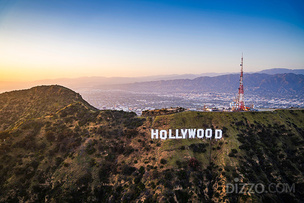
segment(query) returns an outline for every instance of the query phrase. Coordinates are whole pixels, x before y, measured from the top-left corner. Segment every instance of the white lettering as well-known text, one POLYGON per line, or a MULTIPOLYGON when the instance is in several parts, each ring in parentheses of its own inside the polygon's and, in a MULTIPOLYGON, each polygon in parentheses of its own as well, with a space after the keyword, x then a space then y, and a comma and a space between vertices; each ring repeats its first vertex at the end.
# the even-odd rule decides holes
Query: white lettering
POLYGON ((173 130, 169 129, 169 139, 177 139, 173 136, 172 135, 172 131, 173 130))
POLYGON ((212 129, 206 129, 206 138, 210 138, 211 140, 212 136, 212 129))
POLYGON ((195 135, 196 129, 188 129, 189 134, 189 138, 195 138, 195 135))
POLYGON ((184 137, 180 136, 179 135, 179 131, 180 130, 176 129, 176 139, 182 139, 184 137))
POLYGON ((160 133, 160 138, 163 139, 167 139, 167 131, 165 130, 161 130, 160 133))
POLYGON ((204 130, 202 129, 198 129, 197 132, 197 138, 203 138, 204 136, 204 130))
POLYGON ((174 130, 170 129, 167 130, 151 129, 151 139, 160 139, 164 140, 169 139, 185 139, 190 138, 188 139, 193 139, 197 138, 202 139, 205 137, 207 139, 212 139, 212 137, 213 135, 215 140, 216 139, 222 139, 223 135, 222 134, 222 130, 218 129, 215 129, 215 131, 211 130, 213 129, 210 128, 205 130, 203 129, 175 129, 175 133, 174 134, 174 130), (213 131, 214 132, 214 136, 213 133, 213 131))
POLYGON ((155 132, 154 129, 151 129, 151 139, 154 139, 154 135, 156 140, 157 138, 158 140, 158 130, 157 128, 155 132))
POLYGON ((221 139, 222 137, 222 130, 216 129, 215 132, 215 139, 221 139))
POLYGON ((181 134, 182 132, 183 139, 186 139, 187 131, 187 129, 181 129, 181 134))

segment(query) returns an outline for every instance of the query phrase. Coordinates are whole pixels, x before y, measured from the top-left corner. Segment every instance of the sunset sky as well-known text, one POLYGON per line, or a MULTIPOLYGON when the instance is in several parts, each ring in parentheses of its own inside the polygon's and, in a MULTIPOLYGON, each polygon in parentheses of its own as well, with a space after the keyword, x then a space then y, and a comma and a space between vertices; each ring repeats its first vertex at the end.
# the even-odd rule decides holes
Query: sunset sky
POLYGON ((101 0, 97 1, 55 0, 0 0, 0 81, 19 81, 61 78, 72 78, 86 76, 121 76, 125 77, 172 74, 198 74, 208 72, 239 72, 240 56, 244 53, 244 70, 249 72, 272 68, 286 68, 297 69, 304 68, 304 1, 254 0, 207 1, 153 0, 101 0))

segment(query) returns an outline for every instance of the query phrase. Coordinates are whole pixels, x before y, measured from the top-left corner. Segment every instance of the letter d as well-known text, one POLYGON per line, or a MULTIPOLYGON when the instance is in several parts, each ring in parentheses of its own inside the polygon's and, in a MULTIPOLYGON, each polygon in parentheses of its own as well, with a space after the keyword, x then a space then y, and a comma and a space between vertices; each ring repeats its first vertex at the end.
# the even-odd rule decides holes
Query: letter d
POLYGON ((228 194, 233 193, 235 189, 233 184, 231 183, 227 183, 226 186, 226 193, 228 194), (230 188, 232 189, 229 189, 230 188))
POLYGON ((216 129, 215 132, 215 139, 221 139, 222 137, 222 130, 216 129))

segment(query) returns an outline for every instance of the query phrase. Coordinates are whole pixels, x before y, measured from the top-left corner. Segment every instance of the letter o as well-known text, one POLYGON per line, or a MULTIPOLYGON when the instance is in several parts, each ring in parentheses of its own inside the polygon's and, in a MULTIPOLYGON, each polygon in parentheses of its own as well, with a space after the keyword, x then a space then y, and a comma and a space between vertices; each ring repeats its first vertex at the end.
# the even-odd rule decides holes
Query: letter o
POLYGON ((280 194, 281 193, 285 192, 285 185, 282 183, 278 183, 276 186, 276 192, 280 194))
POLYGON ((163 139, 167 139, 167 131, 165 130, 161 130, 160 133, 160 138, 163 139))
POLYGON ((256 193, 260 194, 264 192, 265 190, 265 186, 261 183, 257 183, 259 184, 256 184, 254 188, 256 193), (260 185, 261 189, 259 192, 258 189, 260 185))
POLYGON ((212 129, 206 129, 206 134, 205 132, 206 136, 205 134, 206 138, 210 138, 211 140, 212 136, 212 129))
POLYGON ((204 130, 202 129, 198 129, 197 132, 197 138, 203 138, 204 136, 204 130))

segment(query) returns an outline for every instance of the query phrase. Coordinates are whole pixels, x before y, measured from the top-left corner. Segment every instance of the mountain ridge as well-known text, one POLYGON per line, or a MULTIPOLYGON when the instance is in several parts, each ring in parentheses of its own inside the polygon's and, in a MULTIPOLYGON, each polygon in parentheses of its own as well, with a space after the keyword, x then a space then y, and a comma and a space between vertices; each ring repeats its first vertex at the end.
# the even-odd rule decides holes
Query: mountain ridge
POLYGON ((270 75, 277 74, 282 74, 289 73, 298 74, 302 74, 303 76, 304 72, 304 69, 295 69, 279 68, 275 68, 271 69, 267 69, 257 72, 259 73, 272 74, 270 75))
MULTIPOLYGON (((144 92, 192 92, 199 93, 208 92, 231 93, 235 93, 239 85, 239 74, 231 74, 229 75, 224 75, 212 77, 201 77, 193 79, 166 80, 135 83, 120 85, 116 85, 104 87, 104 88, 108 88, 133 91, 144 92)), ((292 73, 271 75, 259 73, 255 73, 253 74, 244 74, 244 85, 245 91, 254 94, 294 94, 303 95, 304 91, 304 75, 297 75, 292 73)))
MULTIPOLYGON (((0 81, 0 92, 11 91, 15 89, 20 89, 29 88, 33 86, 42 85, 46 85, 59 84, 67 87, 77 91, 95 88, 98 88, 102 85, 106 85, 125 84, 138 82, 157 81, 163 80, 186 79, 192 79, 205 76, 214 77, 223 75, 238 74, 240 73, 231 73, 228 72, 224 73, 213 73, 191 74, 185 74, 177 75, 179 74, 163 75, 150 76, 136 77, 100 77, 96 76, 92 77, 68 78, 63 78, 40 80, 36 81, 20 82, 6 82, 0 81)), ((304 69, 286 69, 278 68, 276 69, 268 69, 260 71, 254 72, 248 72, 249 74, 256 73, 263 73, 271 75, 278 74, 290 73, 299 74, 304 74, 304 69)))
POLYGON ((4 118, 0 120, 0 129, 4 130, 12 127, 22 120, 26 120, 28 118, 37 118, 51 112, 55 112, 68 105, 72 103, 78 102, 82 103, 91 109, 95 109, 95 108, 82 99, 81 95, 69 89, 62 86, 56 85, 50 86, 38 86, 25 90, 18 90, 4 93, 0 94, 0 117, 4 118), (10 119, 6 116, 15 117, 10 119))

